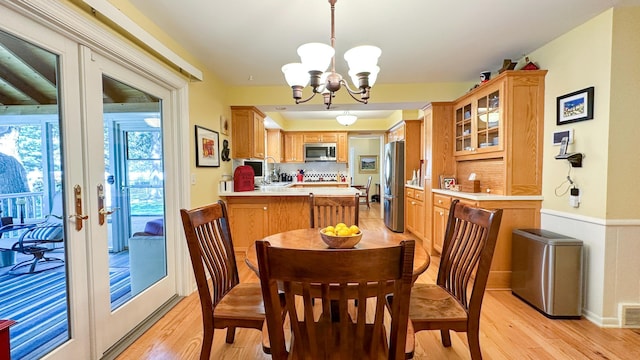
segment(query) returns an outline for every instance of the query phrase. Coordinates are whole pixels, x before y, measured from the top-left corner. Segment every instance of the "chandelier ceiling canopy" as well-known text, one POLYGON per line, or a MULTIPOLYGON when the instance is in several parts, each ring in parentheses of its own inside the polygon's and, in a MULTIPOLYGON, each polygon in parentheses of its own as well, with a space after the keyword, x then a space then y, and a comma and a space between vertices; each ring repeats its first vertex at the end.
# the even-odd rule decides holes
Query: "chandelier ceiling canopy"
POLYGON ((331 45, 320 43, 309 43, 301 45, 297 51, 302 63, 291 63, 284 65, 281 69, 285 76, 287 83, 291 86, 296 104, 304 103, 310 100, 318 93, 322 93, 327 110, 331 107, 332 100, 336 93, 343 86, 354 100, 366 104, 370 95, 370 88, 374 85, 380 68, 376 65, 381 54, 381 48, 369 45, 357 46, 345 52, 344 57, 348 64, 349 68, 348 74, 357 90, 352 90, 340 74, 335 71, 335 4, 337 0, 328 0, 331 7, 331 45), (302 100, 302 91, 308 84, 312 90, 312 95, 306 99, 302 100), (331 70, 327 71, 330 64, 331 70), (354 95, 360 95, 359 99, 354 95))

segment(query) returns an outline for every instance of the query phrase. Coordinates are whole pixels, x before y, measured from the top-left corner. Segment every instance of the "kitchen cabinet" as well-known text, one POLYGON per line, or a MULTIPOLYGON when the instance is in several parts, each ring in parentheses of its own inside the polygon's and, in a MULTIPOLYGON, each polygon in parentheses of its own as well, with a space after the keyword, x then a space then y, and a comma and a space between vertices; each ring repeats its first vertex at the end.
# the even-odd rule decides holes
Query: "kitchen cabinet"
POLYGON ((456 163, 455 175, 458 180, 464 182, 473 171, 480 181, 480 191, 508 195, 537 195, 541 193, 542 181, 542 162, 544 114, 544 78, 547 70, 507 71, 454 101, 453 109, 453 151, 456 163))
POLYGON ((414 170, 420 169, 423 158, 423 152, 421 148, 421 126, 422 120, 403 120, 391 128, 387 133, 387 138, 389 142, 403 140, 405 143, 405 173, 403 183, 412 179, 414 170))
POLYGON ((542 196, 520 196, 512 198, 508 196, 476 195, 440 190, 432 193, 433 203, 433 248, 438 252, 442 252, 442 242, 444 238, 451 202, 456 199, 465 204, 486 209, 502 209, 503 213, 497 241, 487 285, 487 289, 509 289, 511 285, 511 237, 513 229, 524 228, 540 228, 540 212, 542 196))
POLYGON ((443 241, 450 209, 451 197, 433 194, 433 229, 432 248, 440 254, 442 251, 443 241))
POLYGON ((424 205, 424 190, 406 187, 405 190, 406 195, 405 199, 406 207, 405 205, 406 219, 406 228, 420 239, 424 239, 425 225, 424 218, 425 214, 424 205))
POLYGON ((338 143, 338 135, 339 134, 335 133, 315 132, 303 133, 303 139, 304 143, 338 143))
POLYGON ((272 157, 278 162, 284 162, 284 137, 282 131, 278 129, 267 129, 267 157, 272 157))
POLYGON ((284 162, 304 162, 303 146, 303 134, 296 132, 284 132, 284 162))
MULTIPOLYGON (((434 249, 434 243, 435 239, 433 235, 434 217, 431 193, 432 188, 439 188, 439 175, 455 175, 456 165, 453 155, 453 102, 433 102, 426 105, 423 109, 423 129, 424 157, 423 168, 424 172, 423 187, 426 195, 424 199, 424 209, 425 213, 424 217, 425 229, 423 242, 423 246, 432 254, 436 251, 440 252, 441 244, 434 249)), ((439 237, 441 243, 442 236, 439 237)), ((448 207, 444 210, 448 211, 448 207)))
POLYGON ((340 163, 348 163, 348 150, 349 152, 348 143, 348 137, 346 132, 339 132, 341 133, 337 133, 338 137, 337 148, 336 153, 337 151, 337 162, 340 163))
POLYGON ((249 106, 231 106, 232 118, 232 145, 231 143, 232 158, 236 158, 240 159, 247 158, 254 158, 265 159, 265 133, 264 122, 265 114, 256 108, 249 106))
POLYGON ((227 197, 226 201, 229 217, 229 222, 234 245, 237 251, 244 251, 256 241, 269 235, 285 231, 309 227, 309 203, 308 196, 280 196, 260 197, 227 197))

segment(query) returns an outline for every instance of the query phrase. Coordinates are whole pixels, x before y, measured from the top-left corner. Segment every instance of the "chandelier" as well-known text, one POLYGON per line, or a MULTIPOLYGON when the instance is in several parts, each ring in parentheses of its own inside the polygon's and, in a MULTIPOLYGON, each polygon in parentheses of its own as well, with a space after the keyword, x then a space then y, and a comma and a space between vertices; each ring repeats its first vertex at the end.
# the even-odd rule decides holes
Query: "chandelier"
POLYGON ((331 107, 332 99, 337 91, 343 86, 354 100, 366 104, 370 95, 370 89, 374 84, 380 68, 376 65, 382 49, 374 46, 365 45, 352 48, 345 53, 344 57, 349 66, 349 75, 357 90, 352 90, 340 74, 335 71, 335 21, 334 17, 336 0, 328 0, 331 6, 331 46, 321 43, 308 43, 302 45, 296 50, 301 59, 301 63, 291 63, 284 65, 281 69, 285 76, 287 83, 291 86, 296 104, 304 103, 310 100, 318 93, 322 93, 327 110, 331 107), (302 92, 308 83, 311 87, 313 93, 309 98, 302 100, 302 92), (326 71, 331 63, 331 71, 326 71), (360 95, 359 99, 354 95, 360 95))
POLYGON ((349 126, 355 123, 357 119, 357 116, 351 114, 347 111, 343 113, 345 114, 339 115, 336 118, 336 119, 338 123, 344 126, 349 126))

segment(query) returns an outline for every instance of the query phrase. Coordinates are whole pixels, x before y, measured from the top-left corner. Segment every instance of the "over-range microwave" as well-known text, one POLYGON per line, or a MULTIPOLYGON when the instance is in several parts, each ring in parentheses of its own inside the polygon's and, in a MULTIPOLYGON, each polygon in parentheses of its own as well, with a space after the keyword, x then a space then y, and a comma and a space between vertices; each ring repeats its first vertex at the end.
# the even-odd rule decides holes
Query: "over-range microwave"
POLYGON ((336 143, 305 143, 304 146, 304 162, 327 162, 336 161, 336 143))

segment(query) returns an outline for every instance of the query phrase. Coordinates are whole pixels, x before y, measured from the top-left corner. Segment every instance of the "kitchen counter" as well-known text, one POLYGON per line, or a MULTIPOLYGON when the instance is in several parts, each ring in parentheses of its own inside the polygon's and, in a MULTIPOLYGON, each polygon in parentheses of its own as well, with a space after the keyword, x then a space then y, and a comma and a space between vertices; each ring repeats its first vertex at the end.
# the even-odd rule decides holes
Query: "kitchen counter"
POLYGON ((336 187, 339 185, 343 185, 346 183, 338 182, 298 182, 294 183, 277 183, 266 185, 262 185, 257 189, 253 191, 235 192, 220 192, 219 195, 225 197, 249 197, 272 196, 307 196, 311 193, 323 195, 353 195, 360 192, 358 189, 350 187, 336 187), (303 185, 303 187, 298 186, 303 185))
POLYGON ((472 200, 477 201, 518 201, 539 200, 543 200, 543 195, 502 195, 487 193, 472 193, 455 191, 439 189, 432 189, 432 192, 435 193, 450 196, 472 200))
POLYGON ((412 185, 406 184, 405 185, 406 188, 410 188, 418 190, 424 190, 424 188, 420 186, 416 185, 412 185))

